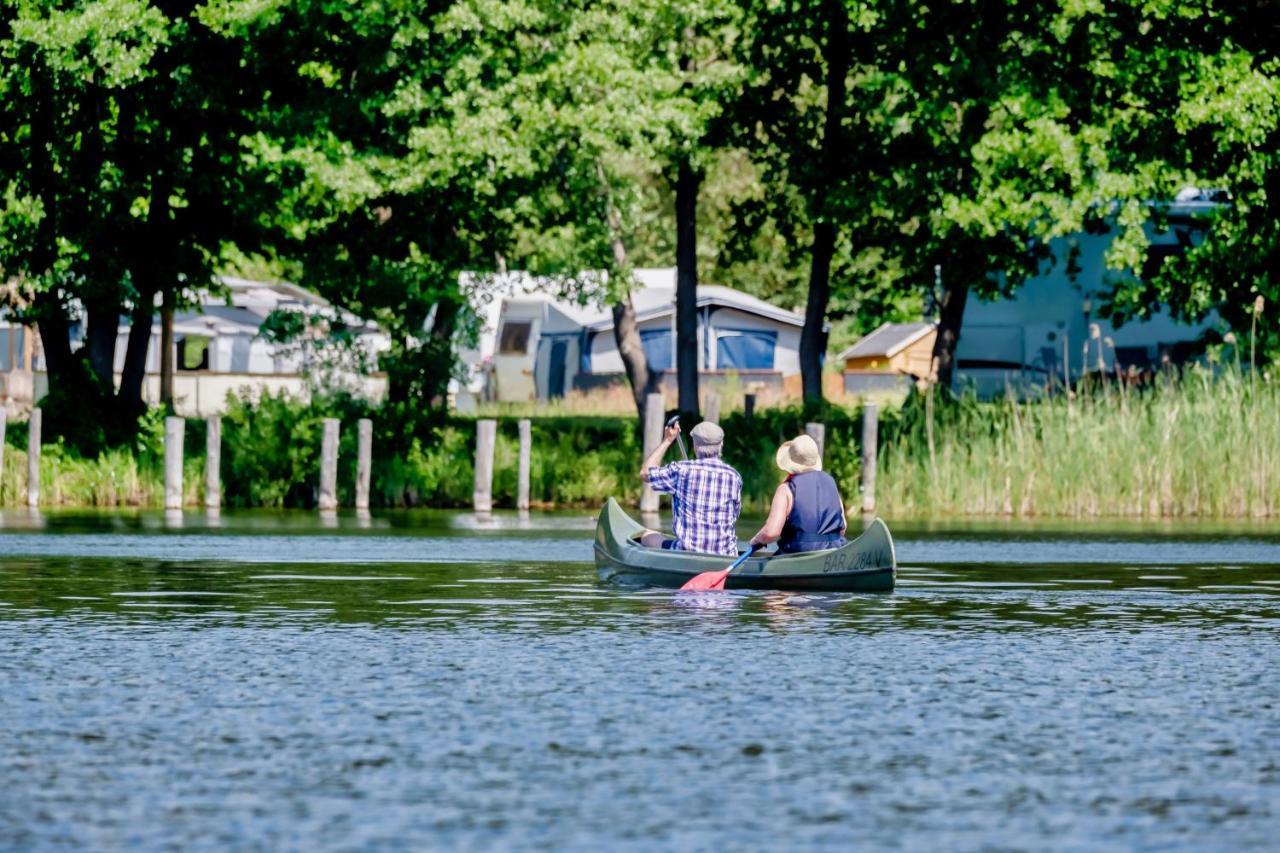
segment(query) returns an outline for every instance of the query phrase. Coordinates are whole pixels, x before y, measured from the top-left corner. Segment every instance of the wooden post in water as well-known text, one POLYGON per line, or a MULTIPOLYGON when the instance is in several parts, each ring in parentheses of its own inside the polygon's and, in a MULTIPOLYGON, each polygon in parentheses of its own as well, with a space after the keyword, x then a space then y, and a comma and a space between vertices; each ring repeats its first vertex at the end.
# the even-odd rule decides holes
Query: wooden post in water
POLYGON ((704 407, 704 420, 708 422, 718 424, 720 417, 720 410, 721 404, 720 395, 714 391, 709 391, 706 395, 706 399, 704 407))
POLYGON ((875 490, 877 463, 878 423, 878 409, 875 403, 865 403, 863 411, 861 469, 862 512, 872 514, 875 510, 875 490))
POLYGON ((492 512, 492 489, 494 454, 496 439, 496 420, 490 419, 477 420, 476 447, 474 473, 473 507, 475 512, 485 514, 492 512))
POLYGON ((323 423, 320 481, 319 486, 318 507, 321 512, 335 512, 338 506, 337 495, 337 473, 340 421, 335 418, 324 418, 323 423))
POLYGON ((753 417, 756 403, 756 394, 744 394, 744 415, 748 418, 753 417))
POLYGON ((165 471, 165 510, 181 510, 183 505, 183 460, 185 425, 185 418, 169 415, 165 420, 165 443, 164 447, 165 471))
POLYGON ((805 433, 814 440, 817 446, 820 460, 823 458, 825 445, 825 426, 820 423, 811 423, 806 423, 805 433))
MULTIPOLYGON (((643 451, 645 458, 662 442, 665 410, 662 393, 652 393, 646 396, 643 451)), ((642 491, 640 506, 641 513, 658 513, 660 496, 646 483, 642 491)))
POLYGON ((530 505, 531 447, 531 420, 521 418, 518 422, 519 444, 518 467, 517 510, 527 512, 530 505))
POLYGON ((220 464, 221 436, 221 418, 217 416, 211 416, 206 419, 206 448, 205 491, 204 504, 207 509, 216 510, 221 507, 220 464))
POLYGON ((40 483, 40 463, 42 411, 39 407, 33 407, 29 421, 28 458, 27 501, 29 507, 34 508, 39 506, 40 483))
POLYGON ((372 419, 362 418, 357 421, 358 434, 356 487, 355 500, 355 506, 358 511, 367 511, 369 507, 371 480, 372 428, 372 419))

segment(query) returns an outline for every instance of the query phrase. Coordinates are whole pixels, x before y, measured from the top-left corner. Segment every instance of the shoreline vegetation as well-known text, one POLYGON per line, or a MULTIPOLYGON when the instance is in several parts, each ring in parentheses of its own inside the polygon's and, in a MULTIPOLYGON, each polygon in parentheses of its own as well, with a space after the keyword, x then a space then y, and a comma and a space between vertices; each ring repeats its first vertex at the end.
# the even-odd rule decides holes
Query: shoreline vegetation
MULTIPOLYGON (((1158 377, 1146 387, 1130 387, 1113 379, 1092 381, 1067 396, 1056 394, 1039 400, 980 403, 968 397, 936 408, 930 430, 928 408, 919 395, 881 414, 876 513, 892 517, 1205 518, 1268 518, 1280 515, 1280 381, 1230 365, 1216 372, 1202 366, 1158 377)), ((304 404, 284 396, 236 400, 223 419, 223 488, 226 507, 314 507, 318 478, 321 418, 342 418, 338 497, 349 507, 355 489, 355 419, 375 419, 372 502, 379 507, 468 507, 473 485, 474 417, 451 417, 419 436, 394 435, 367 403, 344 397, 304 404)), ((642 451, 634 417, 555 415, 532 418, 531 494, 535 508, 594 508, 611 495, 634 505, 640 495, 635 473, 642 451)), ((797 406, 727 414, 721 422, 727 433, 725 457, 743 473, 745 511, 763 511, 781 476, 772 465, 774 448, 815 419, 826 424, 825 468, 835 476, 848 506, 859 500, 861 414, 857 409, 830 405, 817 414, 797 406)), ((135 446, 111 449, 90 460, 59 444, 44 445, 41 461, 42 507, 161 507, 163 500, 163 417, 158 410, 147 417, 135 446)), ((26 505, 26 424, 12 423, 8 431, 0 482, 0 506, 26 505)), ((515 506, 517 442, 516 417, 499 418, 493 490, 496 507, 515 506)), ((187 422, 184 468, 184 499, 190 507, 203 504, 205 422, 193 419, 187 422)))

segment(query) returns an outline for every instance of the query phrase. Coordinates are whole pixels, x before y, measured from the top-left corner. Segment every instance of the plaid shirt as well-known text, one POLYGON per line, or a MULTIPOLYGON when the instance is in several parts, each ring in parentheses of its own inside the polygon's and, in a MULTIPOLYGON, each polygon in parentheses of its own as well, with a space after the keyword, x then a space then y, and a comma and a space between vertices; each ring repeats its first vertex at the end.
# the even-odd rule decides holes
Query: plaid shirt
POLYGON ((649 483, 656 492, 672 494, 673 504, 673 528, 679 549, 737 557, 737 541, 735 525, 741 509, 742 480, 738 472, 717 457, 674 462, 667 465, 648 469, 649 483))

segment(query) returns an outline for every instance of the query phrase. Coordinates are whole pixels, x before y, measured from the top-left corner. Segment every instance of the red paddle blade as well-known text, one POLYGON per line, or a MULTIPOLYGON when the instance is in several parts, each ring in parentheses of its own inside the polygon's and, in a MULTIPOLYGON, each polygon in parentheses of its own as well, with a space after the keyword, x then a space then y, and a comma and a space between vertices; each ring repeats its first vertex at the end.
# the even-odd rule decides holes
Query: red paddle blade
POLYGON ((729 573, 730 569, 700 573, 682 585, 681 590, 686 591, 723 590, 726 578, 729 573))

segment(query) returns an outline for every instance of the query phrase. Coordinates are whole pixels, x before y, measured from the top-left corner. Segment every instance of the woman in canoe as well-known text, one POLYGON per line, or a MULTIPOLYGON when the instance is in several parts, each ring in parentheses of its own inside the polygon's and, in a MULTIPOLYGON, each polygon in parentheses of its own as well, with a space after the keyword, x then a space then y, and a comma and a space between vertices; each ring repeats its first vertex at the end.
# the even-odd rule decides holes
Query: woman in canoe
POLYGON ((846 543, 845 534, 847 526, 840 494, 833 478, 821 470, 821 458, 815 441, 806 434, 782 444, 775 457, 778 467, 788 475, 773 496, 770 512, 763 527, 750 541, 752 546, 762 546, 776 541, 779 554, 838 548, 846 543))

